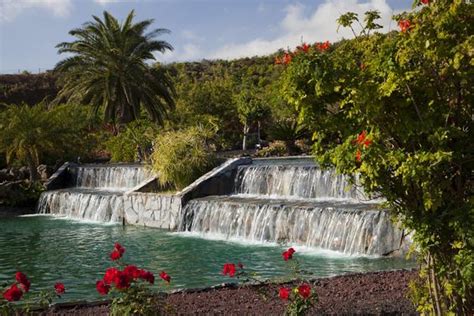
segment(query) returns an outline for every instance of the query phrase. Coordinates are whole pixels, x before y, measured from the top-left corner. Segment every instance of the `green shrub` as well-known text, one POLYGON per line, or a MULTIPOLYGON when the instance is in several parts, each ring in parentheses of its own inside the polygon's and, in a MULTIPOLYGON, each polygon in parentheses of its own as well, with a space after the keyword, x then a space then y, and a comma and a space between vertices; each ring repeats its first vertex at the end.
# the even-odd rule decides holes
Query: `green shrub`
POLYGON ((289 152, 289 150, 287 144, 283 141, 275 141, 271 143, 270 142, 269 146, 257 151, 256 156, 259 157, 271 157, 288 156, 289 152))
POLYGON ((158 127, 149 120, 139 120, 129 123, 124 130, 117 135, 110 138, 105 142, 106 149, 110 152, 112 161, 117 162, 133 162, 139 160, 148 160, 152 146, 153 140, 158 132, 158 127))
POLYGON ((215 135, 215 131, 202 127, 191 127, 183 130, 167 132, 157 138, 155 144, 154 151, 151 157, 153 170, 159 174, 160 183, 164 186, 170 186, 176 189, 181 189, 185 187, 202 175, 216 166, 217 162, 213 147, 209 142, 215 135))

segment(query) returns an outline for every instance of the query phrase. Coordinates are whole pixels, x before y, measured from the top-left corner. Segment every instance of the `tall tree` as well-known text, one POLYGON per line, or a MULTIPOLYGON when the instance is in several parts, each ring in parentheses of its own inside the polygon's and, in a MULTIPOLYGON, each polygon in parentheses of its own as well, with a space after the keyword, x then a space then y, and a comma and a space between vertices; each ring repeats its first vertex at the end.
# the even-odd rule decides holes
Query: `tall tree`
POLYGON ((62 87, 56 100, 65 100, 86 104, 90 104, 98 111, 103 108, 106 121, 124 124, 139 118, 142 107, 146 110, 152 120, 158 123, 162 123, 168 109, 174 108, 174 89, 171 81, 164 70, 159 67, 150 67, 148 62, 155 59, 154 53, 174 49, 168 42, 154 39, 159 35, 170 32, 161 28, 146 33, 146 29, 152 24, 154 20, 146 20, 133 24, 134 13, 133 9, 122 23, 105 10, 103 14, 103 20, 93 15, 93 21, 84 23, 82 28, 73 29, 68 33, 77 39, 71 42, 64 42, 57 45, 58 53, 73 54, 57 64, 55 69, 59 74, 62 87))

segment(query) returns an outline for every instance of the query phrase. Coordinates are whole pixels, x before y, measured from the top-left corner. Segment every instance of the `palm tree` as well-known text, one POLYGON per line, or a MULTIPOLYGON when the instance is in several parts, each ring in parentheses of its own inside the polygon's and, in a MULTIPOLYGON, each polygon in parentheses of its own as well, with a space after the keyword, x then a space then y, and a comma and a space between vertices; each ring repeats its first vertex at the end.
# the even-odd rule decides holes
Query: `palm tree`
POLYGON ((7 163, 11 163, 14 160, 28 165, 31 181, 37 180, 37 167, 39 164, 40 156, 46 152, 52 152, 56 151, 58 146, 57 139, 62 136, 57 134, 57 129, 52 128, 52 123, 50 120, 45 107, 41 105, 30 107, 24 104, 20 106, 12 105, 0 114, 0 152, 6 152, 7 163))
POLYGON ((154 22, 150 19, 133 24, 134 12, 133 9, 122 24, 105 10, 103 20, 93 15, 93 21, 83 24, 82 28, 74 29, 68 33, 77 39, 72 42, 64 42, 57 45, 58 53, 67 53, 73 55, 56 64, 55 70, 60 74, 60 82, 62 86, 56 101, 66 100, 70 102, 76 102, 93 105, 96 112, 103 108, 105 121, 124 124, 139 118, 143 107, 147 111, 151 119, 158 123, 162 123, 168 109, 174 108, 174 89, 171 80, 161 68, 149 66, 148 62, 155 59, 154 52, 163 52, 174 49, 168 42, 153 39, 159 35, 170 32, 166 29, 156 29, 145 34, 146 29, 154 22))

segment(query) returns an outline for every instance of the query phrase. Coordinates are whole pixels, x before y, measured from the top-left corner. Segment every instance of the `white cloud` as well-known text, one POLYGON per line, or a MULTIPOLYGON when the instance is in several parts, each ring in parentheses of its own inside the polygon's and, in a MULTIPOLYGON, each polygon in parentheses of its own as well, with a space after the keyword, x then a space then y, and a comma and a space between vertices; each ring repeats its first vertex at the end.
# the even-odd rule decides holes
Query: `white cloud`
POLYGON ((0 22, 12 21, 17 15, 21 14, 24 10, 33 9, 42 9, 46 11, 52 12, 53 15, 59 17, 65 17, 69 15, 71 11, 72 7, 72 0, 0 0, 0 22))
POLYGON ((369 10, 378 10, 382 16, 379 22, 384 27, 380 32, 385 32, 389 30, 390 25, 395 25, 391 22, 391 18, 394 13, 385 0, 328 0, 320 5, 311 13, 307 15, 307 8, 300 4, 293 4, 286 7, 286 14, 279 27, 280 36, 272 39, 267 39, 259 38, 243 43, 229 43, 219 48, 210 55, 211 58, 232 59, 248 56, 263 55, 272 53, 281 48, 285 49, 289 47, 293 48, 301 43, 302 40, 309 43, 328 40, 332 42, 337 41, 343 38, 351 38, 353 36, 350 30, 341 28, 338 33, 336 19, 342 14, 349 11, 357 13, 363 18, 363 13, 369 10))

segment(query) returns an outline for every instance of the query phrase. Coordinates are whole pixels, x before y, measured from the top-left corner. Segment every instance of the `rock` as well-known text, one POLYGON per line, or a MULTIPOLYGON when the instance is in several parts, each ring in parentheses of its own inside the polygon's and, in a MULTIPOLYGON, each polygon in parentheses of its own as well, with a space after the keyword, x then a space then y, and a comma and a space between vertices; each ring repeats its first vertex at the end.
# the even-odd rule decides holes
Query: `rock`
POLYGON ((0 183, 7 181, 13 180, 13 178, 10 174, 8 169, 1 169, 0 172, 0 183))

